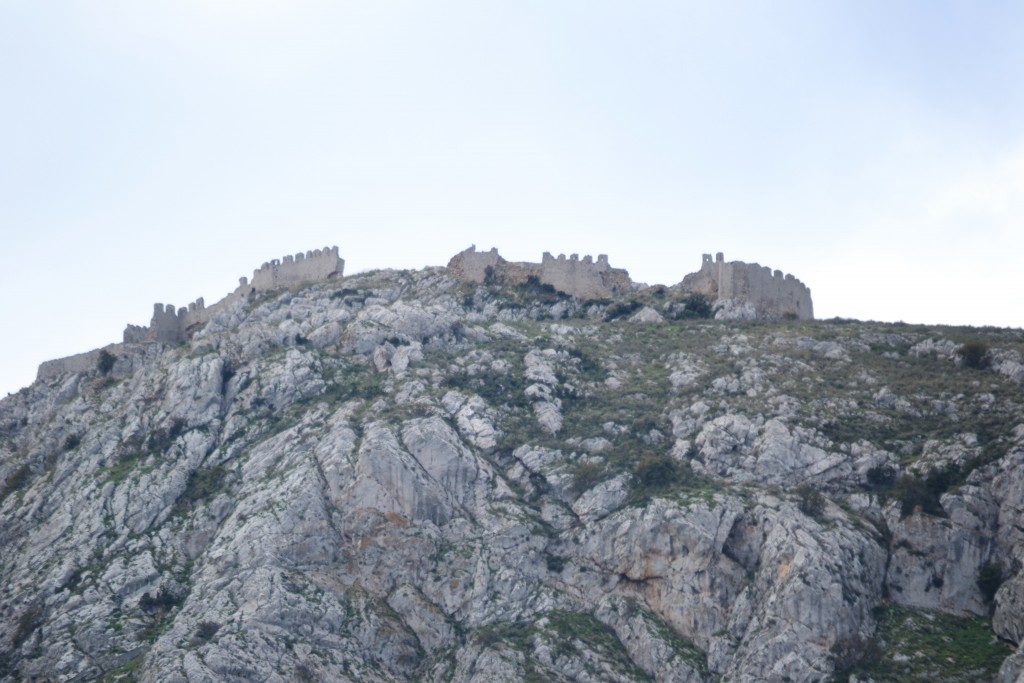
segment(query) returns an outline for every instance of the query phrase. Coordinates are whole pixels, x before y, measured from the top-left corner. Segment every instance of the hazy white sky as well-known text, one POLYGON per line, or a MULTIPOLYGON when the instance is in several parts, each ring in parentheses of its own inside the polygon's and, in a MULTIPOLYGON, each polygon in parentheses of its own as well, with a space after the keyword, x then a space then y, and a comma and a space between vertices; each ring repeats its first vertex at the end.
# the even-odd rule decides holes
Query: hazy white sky
POLYGON ((605 253, 636 280, 672 284, 699 267, 702 252, 714 252, 793 273, 811 287, 817 316, 1022 327, 1024 310, 1024 3, 1016 1, 889 0, 733 2, 553 0, 460 1, 110 0, 102 2, 0 0, 0 231, 5 259, 0 272, 0 396, 32 382, 38 362, 118 341, 125 323, 148 324, 153 302, 217 301, 265 260, 337 243, 350 273, 369 268, 441 265, 472 242, 516 260, 538 260, 542 252, 605 253))

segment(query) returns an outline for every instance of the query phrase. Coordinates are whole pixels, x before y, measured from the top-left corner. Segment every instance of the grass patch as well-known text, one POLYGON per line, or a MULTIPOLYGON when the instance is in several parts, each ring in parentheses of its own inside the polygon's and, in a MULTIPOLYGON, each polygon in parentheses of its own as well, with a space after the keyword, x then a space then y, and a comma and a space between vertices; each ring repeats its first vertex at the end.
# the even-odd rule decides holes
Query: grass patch
POLYGON ((971 683, 992 678, 1012 650, 994 636, 988 620, 982 617, 962 617, 949 614, 890 605, 877 610, 878 628, 875 640, 866 644, 862 651, 867 656, 836 675, 835 681, 846 682, 854 673, 861 679, 869 677, 878 683, 918 681, 953 683, 971 683))
POLYGON ((606 478, 607 468, 600 464, 589 462, 580 462, 575 464, 572 470, 572 476, 573 478, 571 490, 577 495, 581 494, 595 486, 606 478))
POLYGON ((208 467, 195 470, 190 474, 186 488, 178 501, 193 505, 212 497, 223 489, 223 484, 228 472, 225 468, 219 465, 208 467))
POLYGON ((141 451, 135 451, 123 455, 112 464, 102 469, 102 471, 105 475, 105 482, 112 482, 116 484, 125 481, 132 472, 144 461, 148 458, 149 453, 141 451))
POLYGON ((444 387, 469 394, 477 394, 492 406, 502 406, 521 409, 529 408, 531 402, 524 392, 531 382, 525 378, 524 370, 518 366, 506 373, 488 370, 471 375, 463 372, 453 374, 446 377, 443 382, 444 387))
POLYGON ((575 641, 581 641, 589 649, 596 651, 618 671, 634 680, 652 680, 649 676, 632 661, 625 648, 612 629, 591 614, 583 612, 572 612, 564 610, 553 610, 547 614, 550 631, 558 637, 556 650, 566 654, 581 653, 575 641))
POLYGON ((338 368, 331 372, 325 373, 325 378, 327 385, 325 394, 311 398, 318 400, 326 399, 333 404, 340 404, 353 399, 359 399, 371 401, 384 394, 382 375, 367 365, 359 365, 345 368, 338 368))
POLYGON ((475 631, 475 637, 480 644, 489 647, 509 647, 524 654, 526 673, 524 681, 538 682, 551 680, 533 653, 534 638, 540 637, 551 642, 554 657, 578 657, 591 674, 600 677, 603 672, 592 664, 582 651, 581 646, 597 653, 616 670, 632 680, 652 680, 647 674, 634 663, 612 629, 589 613, 553 610, 541 616, 547 620, 547 625, 541 626, 543 619, 527 622, 504 622, 485 626, 475 631))
POLYGON ((126 662, 114 669, 106 673, 100 680, 103 683, 134 683, 139 680, 142 673, 145 660, 145 651, 138 653, 126 662))

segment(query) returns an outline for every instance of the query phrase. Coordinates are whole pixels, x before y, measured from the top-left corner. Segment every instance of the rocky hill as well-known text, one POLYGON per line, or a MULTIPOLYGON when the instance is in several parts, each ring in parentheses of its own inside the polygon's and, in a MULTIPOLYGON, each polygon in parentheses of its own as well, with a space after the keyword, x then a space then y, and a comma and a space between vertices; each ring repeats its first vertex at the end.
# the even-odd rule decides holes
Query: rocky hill
POLYGON ((516 285, 461 282, 444 269, 369 272, 306 287, 265 291, 220 306, 184 343, 124 343, 89 370, 47 378, 0 402, 0 680, 75 681, 795 681, 1024 681, 1024 573, 1024 333, 1018 330, 923 327, 850 321, 729 322, 706 319, 707 305, 672 288, 637 289, 611 301, 582 301, 531 280, 516 285))

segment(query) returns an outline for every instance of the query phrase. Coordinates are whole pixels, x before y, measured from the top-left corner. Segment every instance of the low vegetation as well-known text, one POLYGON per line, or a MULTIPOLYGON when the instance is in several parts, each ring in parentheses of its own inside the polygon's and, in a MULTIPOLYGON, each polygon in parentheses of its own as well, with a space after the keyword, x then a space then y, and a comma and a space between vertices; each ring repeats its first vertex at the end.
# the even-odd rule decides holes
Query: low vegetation
POLYGON ((97 363, 97 368, 101 375, 107 375, 113 368, 116 362, 117 357, 104 349, 99 352, 97 363))
POLYGON ((969 341, 960 346, 957 351, 957 355, 966 367, 980 370, 987 368, 991 365, 991 355, 989 347, 986 343, 979 341, 969 341))
POLYGON ((877 610, 878 628, 877 637, 857 647, 859 660, 849 665, 837 675, 836 680, 846 682, 855 674, 859 680, 869 679, 878 683, 914 682, 972 683, 991 679, 1010 652, 1010 648, 992 634, 987 619, 980 617, 963 617, 950 614, 890 605, 877 610))

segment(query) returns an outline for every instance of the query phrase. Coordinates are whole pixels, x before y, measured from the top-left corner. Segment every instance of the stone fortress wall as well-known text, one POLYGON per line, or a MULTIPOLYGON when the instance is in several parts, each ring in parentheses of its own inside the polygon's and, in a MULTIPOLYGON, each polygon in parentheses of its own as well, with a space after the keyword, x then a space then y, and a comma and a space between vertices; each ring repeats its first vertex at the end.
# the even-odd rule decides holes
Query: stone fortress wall
MULTIPOLYGON (((519 284, 527 282, 531 276, 561 292, 583 299, 609 299, 626 294, 635 287, 626 270, 609 266, 607 255, 599 255, 596 261, 590 256, 544 254, 540 263, 510 262, 501 257, 495 248, 479 253, 474 245, 452 257, 447 266, 450 272, 462 281, 477 283, 519 284)), ((176 309, 173 305, 155 304, 150 326, 128 325, 124 331, 123 343, 182 342, 220 310, 257 292, 343 277, 344 263, 336 246, 301 253, 265 263, 253 273, 252 281, 240 277, 238 288, 208 308, 201 297, 188 306, 176 309)), ((702 294, 714 302, 750 306, 757 318, 792 318, 806 320, 814 319, 810 290, 793 276, 758 265, 736 261, 725 263, 723 253, 718 253, 715 260, 705 253, 701 269, 686 276, 677 286, 682 291, 702 294)), ((89 371, 96 367, 101 348, 88 352, 41 363, 36 379, 44 379, 67 373, 89 371)), ((116 352, 121 344, 104 347, 108 352, 116 352)))
POLYGON ((723 253, 719 252, 713 261, 710 254, 704 254, 701 269, 686 276, 680 284, 682 290, 702 294, 712 301, 750 303, 758 318, 790 318, 802 320, 813 320, 813 307, 810 289, 793 276, 770 268, 738 261, 725 262, 723 253))
POLYGON ((120 344, 112 344, 100 349, 96 349, 86 352, 62 358, 42 362, 37 371, 37 380, 53 377, 67 373, 77 373, 95 370, 98 365, 101 351, 106 350, 111 353, 117 350, 120 344))
MULTIPOLYGON (((635 287, 625 269, 610 268, 606 255, 600 255, 595 263, 589 255, 580 260, 577 255, 554 257, 545 251, 541 264, 505 261, 494 247, 488 251, 477 251, 475 245, 452 257, 447 268, 461 280, 481 284, 488 278, 499 284, 519 284, 532 276, 564 293, 584 299, 604 299, 624 294, 635 287)), ((810 290, 792 275, 785 275, 780 271, 738 261, 725 262, 723 253, 718 253, 714 261, 709 253, 704 255, 701 269, 684 277, 677 287, 685 292, 702 294, 713 302, 748 307, 754 317, 772 319, 794 318, 804 320, 814 319, 810 290)))
POLYGON ((244 277, 240 277, 238 288, 207 309, 203 298, 176 310, 173 305, 156 303, 149 328, 129 325, 124 332, 124 342, 135 342, 155 341, 173 343, 184 341, 192 330, 208 322, 216 312, 238 300, 246 298, 256 291, 266 291, 308 282, 316 282, 343 276, 344 263, 337 246, 286 256, 282 260, 274 259, 254 271, 251 283, 244 277))
MULTIPOLYGON (((186 340, 193 330, 209 321, 218 311, 258 291, 267 291, 299 284, 316 282, 343 277, 344 259, 340 258, 338 246, 291 255, 265 263, 254 272, 251 283, 246 277, 241 277, 237 288, 212 306, 206 307, 202 297, 187 306, 176 309, 173 305, 156 303, 149 327, 128 324, 123 333, 123 343, 143 343, 152 342, 177 343, 186 340)), ((87 352, 42 363, 37 372, 37 380, 53 377, 61 374, 88 371, 96 368, 101 348, 87 352)), ((115 344, 103 348, 109 352, 115 352, 121 345, 115 344)))
POLYGON ((578 254, 554 256, 547 251, 543 254, 541 263, 509 262, 500 256, 496 248, 483 252, 478 252, 474 245, 452 257, 447 267, 459 279, 467 282, 482 283, 490 277, 493 282, 504 284, 522 284, 530 277, 536 277, 540 283, 550 285, 561 292, 584 299, 611 298, 625 293, 633 287, 627 270, 610 267, 607 255, 599 255, 595 262, 589 254, 580 259, 578 254))

